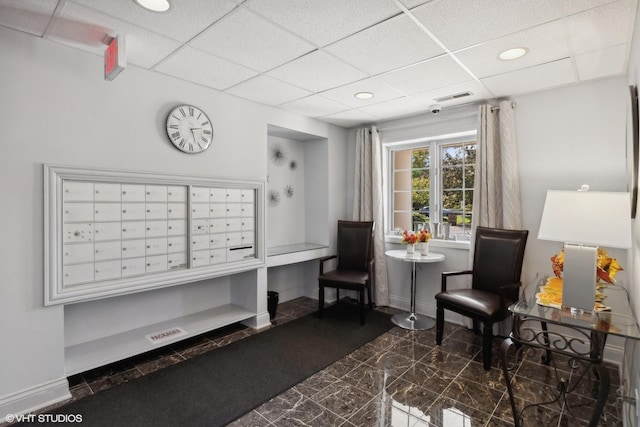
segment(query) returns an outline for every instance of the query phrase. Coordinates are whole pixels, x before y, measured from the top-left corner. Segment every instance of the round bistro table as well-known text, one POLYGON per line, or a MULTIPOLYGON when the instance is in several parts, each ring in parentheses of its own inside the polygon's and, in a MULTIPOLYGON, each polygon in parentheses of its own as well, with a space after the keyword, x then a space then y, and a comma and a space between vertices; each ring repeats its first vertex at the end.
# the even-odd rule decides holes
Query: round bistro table
POLYGON ((398 313, 392 317, 392 322, 402 328, 412 330, 424 330, 433 328, 436 322, 432 319, 422 315, 418 316, 415 312, 416 286, 416 265, 419 263, 432 263, 444 261, 445 255, 438 253, 430 252, 429 255, 423 256, 418 253, 408 255, 406 250, 389 250, 384 253, 391 258, 411 263, 411 292, 410 313, 398 313))

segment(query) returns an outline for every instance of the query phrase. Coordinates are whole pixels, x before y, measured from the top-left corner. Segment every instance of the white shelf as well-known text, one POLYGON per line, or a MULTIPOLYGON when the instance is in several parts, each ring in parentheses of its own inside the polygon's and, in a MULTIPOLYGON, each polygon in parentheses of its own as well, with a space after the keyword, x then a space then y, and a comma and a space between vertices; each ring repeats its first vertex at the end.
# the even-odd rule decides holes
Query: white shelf
POLYGON ((329 247, 326 245, 304 242, 306 243, 301 243, 268 248, 267 249, 267 267, 272 267, 297 263, 317 259, 328 255, 329 247))
POLYGON ((255 313, 234 304, 228 304, 185 316, 165 321, 95 340, 75 345, 65 348, 65 374, 68 376, 124 359, 139 354, 156 349, 168 344, 254 317, 255 313), (165 340, 158 344, 151 343, 145 336, 164 330, 177 327, 182 328, 187 334, 182 334, 172 339, 165 340))

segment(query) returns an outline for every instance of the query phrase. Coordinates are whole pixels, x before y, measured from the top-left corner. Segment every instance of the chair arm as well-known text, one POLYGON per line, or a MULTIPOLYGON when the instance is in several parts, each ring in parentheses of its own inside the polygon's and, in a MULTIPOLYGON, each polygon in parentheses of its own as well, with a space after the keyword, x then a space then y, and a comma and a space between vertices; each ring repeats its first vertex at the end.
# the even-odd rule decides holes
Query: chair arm
POLYGON ((452 276, 465 275, 472 274, 472 270, 465 270, 463 271, 442 272, 441 292, 446 292, 447 288, 446 282, 448 277, 452 276))
POLYGON ((337 255, 329 255, 331 256, 326 256, 319 259, 319 275, 323 275, 324 271, 324 262, 328 261, 329 260, 337 258, 337 255))

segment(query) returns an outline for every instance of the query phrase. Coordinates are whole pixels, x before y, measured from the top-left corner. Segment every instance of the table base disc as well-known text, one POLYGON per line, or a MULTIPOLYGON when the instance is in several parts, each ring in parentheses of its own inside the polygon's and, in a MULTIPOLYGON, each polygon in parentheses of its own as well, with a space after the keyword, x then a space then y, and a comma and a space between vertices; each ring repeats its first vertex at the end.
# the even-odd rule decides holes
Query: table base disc
POLYGON ((435 325, 435 321, 432 319, 425 316, 419 316, 414 314, 408 313, 400 313, 392 316, 392 322, 398 326, 405 329, 414 330, 425 330, 433 328, 435 325))

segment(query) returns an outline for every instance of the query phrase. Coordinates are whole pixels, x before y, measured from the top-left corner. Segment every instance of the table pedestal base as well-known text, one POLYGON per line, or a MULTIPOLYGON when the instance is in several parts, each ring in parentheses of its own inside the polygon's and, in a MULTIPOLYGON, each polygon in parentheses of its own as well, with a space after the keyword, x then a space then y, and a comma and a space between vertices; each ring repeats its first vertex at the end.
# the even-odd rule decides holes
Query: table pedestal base
POLYGON ((393 323, 402 328, 412 330, 427 330, 433 328, 435 325, 435 321, 432 319, 425 316, 418 316, 413 313, 400 313, 395 315, 391 319, 393 323))

